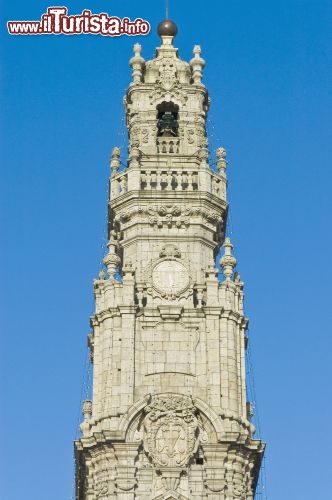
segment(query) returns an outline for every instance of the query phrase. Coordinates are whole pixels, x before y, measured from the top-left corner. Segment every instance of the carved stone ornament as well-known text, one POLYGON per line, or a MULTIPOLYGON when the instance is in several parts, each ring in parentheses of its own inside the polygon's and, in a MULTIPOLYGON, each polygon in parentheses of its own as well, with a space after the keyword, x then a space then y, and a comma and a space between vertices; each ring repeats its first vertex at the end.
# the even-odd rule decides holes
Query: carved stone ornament
POLYGON ((143 128, 142 131, 142 142, 143 144, 147 144, 149 141, 149 134, 150 132, 148 128, 143 128))
POLYGON ((177 258, 181 258, 181 253, 177 247, 175 245, 171 244, 165 244, 167 245, 163 246, 160 252, 159 256, 162 257, 177 258))
POLYGON ((101 481, 103 482, 98 482, 95 486, 96 493, 96 497, 99 498, 99 497, 107 494, 108 492, 109 487, 108 486, 108 482, 106 481, 101 481))
POLYGON ((165 57, 167 58, 162 58, 159 68, 160 83, 165 90, 170 90, 178 80, 177 79, 175 62, 173 58, 169 58, 165 57))
POLYGON ((150 225, 156 225, 160 228, 165 222, 168 227, 171 227, 174 223, 177 227, 181 227, 183 225, 188 226, 190 223, 191 208, 185 208, 175 205, 169 204, 171 205, 162 205, 154 207, 149 207, 146 211, 149 221, 150 225))
POLYGON ((195 129, 188 129, 187 132, 187 141, 189 145, 190 145, 194 144, 195 140, 195 129))
POLYGON ((95 498, 99 498, 108 495, 112 492, 114 485, 115 472, 116 460, 113 449, 106 447, 101 450, 96 450, 92 453, 94 454, 91 460, 91 470, 92 474, 93 490, 95 493, 95 498))
POLYGON ((168 300, 173 300, 185 297, 187 298, 192 292, 192 281, 189 269, 189 262, 185 260, 181 259, 181 254, 175 245, 164 245, 160 253, 160 258, 153 261, 149 264, 145 272, 146 276, 147 292, 154 297, 159 297, 168 300))
POLYGON ((143 442, 145 451, 157 468, 182 467, 186 467, 190 459, 197 450, 199 443, 199 421, 197 415, 197 410, 189 397, 171 394, 153 396, 151 402, 145 408, 145 417, 143 423, 144 435, 143 442))
POLYGON ((181 104, 182 109, 184 108, 188 99, 188 96, 178 82, 174 82, 172 88, 166 91, 164 86, 160 83, 155 86, 153 90, 149 95, 150 104, 153 105, 161 103, 163 101, 169 102, 171 101, 177 104, 181 104))
POLYGON ((133 489, 135 487, 137 482, 135 478, 131 480, 128 478, 121 480, 117 479, 117 486, 120 490, 125 491, 129 491, 133 489))
POLYGON ((240 482, 242 481, 242 477, 237 481, 239 482, 234 482, 233 491, 234 496, 237 498, 244 498, 245 488, 243 484, 240 482))
POLYGON ((191 223, 194 223, 197 217, 202 217, 205 223, 213 229, 221 225, 223 221, 222 214, 202 207, 196 207, 171 204, 164 204, 160 205, 141 205, 116 213, 113 218, 114 224, 118 231, 123 230, 130 221, 138 219, 140 222, 143 218, 147 218, 150 225, 159 228, 167 226, 169 228, 176 227, 179 229, 184 229, 190 226, 191 223))
POLYGON ((166 259, 156 264, 153 269, 152 274, 152 279, 153 285, 160 294, 172 299, 177 297, 189 287, 189 277, 187 269, 182 263, 175 260, 170 260, 166 259))
POLYGON ((175 225, 178 228, 188 227, 193 220, 194 217, 201 216, 203 217, 205 222, 213 227, 217 224, 221 224, 223 220, 221 214, 204 208, 169 204, 162 204, 164 205, 141 206, 126 210, 119 213, 114 216, 114 223, 118 225, 119 227, 137 217, 147 217, 150 225, 158 227, 166 226, 170 228, 175 225))
POLYGON ((140 132, 138 127, 136 126, 132 126, 130 130, 129 137, 130 135, 130 143, 132 147, 138 147, 140 144, 140 132))
POLYGON ((222 478, 220 476, 220 472, 217 470, 213 470, 207 469, 206 472, 206 477, 204 481, 206 488, 214 493, 219 493, 225 490, 226 485, 226 481, 222 478))

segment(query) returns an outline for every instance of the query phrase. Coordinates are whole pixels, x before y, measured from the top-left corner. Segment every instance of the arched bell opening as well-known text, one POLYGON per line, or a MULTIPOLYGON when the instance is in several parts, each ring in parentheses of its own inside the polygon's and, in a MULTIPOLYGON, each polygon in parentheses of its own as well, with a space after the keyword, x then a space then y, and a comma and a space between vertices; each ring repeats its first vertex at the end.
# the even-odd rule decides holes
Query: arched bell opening
POLYGON ((172 102, 164 101, 157 106, 157 125, 158 129, 157 136, 160 137, 178 137, 178 118, 179 106, 172 102))

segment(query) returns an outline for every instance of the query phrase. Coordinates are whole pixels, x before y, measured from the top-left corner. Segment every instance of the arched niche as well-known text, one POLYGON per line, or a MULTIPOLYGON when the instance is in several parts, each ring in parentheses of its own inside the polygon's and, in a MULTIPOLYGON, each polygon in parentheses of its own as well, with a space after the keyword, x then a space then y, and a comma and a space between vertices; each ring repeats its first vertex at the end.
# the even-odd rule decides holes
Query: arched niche
POLYGON ((164 101, 157 105, 157 129, 158 127, 157 136, 160 137, 178 137, 178 122, 179 106, 171 101, 169 102, 164 101))

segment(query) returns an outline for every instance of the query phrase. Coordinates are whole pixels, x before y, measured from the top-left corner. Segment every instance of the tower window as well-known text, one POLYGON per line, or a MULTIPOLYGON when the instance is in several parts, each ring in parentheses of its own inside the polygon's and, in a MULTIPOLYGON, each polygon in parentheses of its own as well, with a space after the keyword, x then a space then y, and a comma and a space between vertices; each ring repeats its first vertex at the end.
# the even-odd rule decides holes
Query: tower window
POLYGON ((179 106, 171 102, 167 102, 165 101, 157 106, 157 115, 158 137, 178 137, 178 114, 179 106))

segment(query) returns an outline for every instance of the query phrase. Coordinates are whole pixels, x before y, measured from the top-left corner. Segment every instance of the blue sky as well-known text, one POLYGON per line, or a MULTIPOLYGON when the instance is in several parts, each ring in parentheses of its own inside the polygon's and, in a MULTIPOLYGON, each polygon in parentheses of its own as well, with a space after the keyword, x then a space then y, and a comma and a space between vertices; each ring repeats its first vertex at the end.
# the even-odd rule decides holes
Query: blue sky
MULTIPOLYGON (((176 43, 184 60, 191 58, 193 45, 199 43, 207 63, 204 78, 212 100, 208 126, 212 152, 219 145, 228 149, 230 214, 229 232, 232 236, 241 275, 246 285, 246 312, 250 319, 250 344, 262 438, 268 442, 265 464, 266 494, 257 498, 280 500, 328 498, 332 485, 330 462, 331 368, 331 246, 332 66, 331 41, 332 5, 330 0, 262 0, 194 3, 188 0, 170 2, 170 13, 180 28, 176 43)), ((154 29, 164 15, 163 1, 65 2, 71 15, 86 9, 124 17, 148 19, 153 28, 149 36, 111 38, 99 36, 9 36, 5 24, 10 19, 39 19, 50 5, 36 0, 33 5, 18 1, 3 6, 1 18, 1 105, 1 285, 1 464, 0 497, 7 500, 71 500, 73 488, 73 440, 77 435, 81 395, 86 392, 86 336, 89 331, 89 317, 93 312, 92 279, 97 275, 105 246, 108 161, 112 146, 126 144, 122 99, 130 78, 128 63, 134 42, 142 43, 144 58, 151 58, 159 42, 154 29)))

